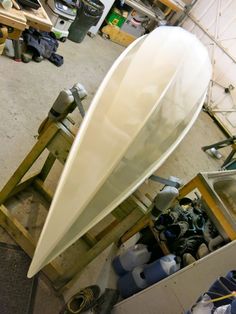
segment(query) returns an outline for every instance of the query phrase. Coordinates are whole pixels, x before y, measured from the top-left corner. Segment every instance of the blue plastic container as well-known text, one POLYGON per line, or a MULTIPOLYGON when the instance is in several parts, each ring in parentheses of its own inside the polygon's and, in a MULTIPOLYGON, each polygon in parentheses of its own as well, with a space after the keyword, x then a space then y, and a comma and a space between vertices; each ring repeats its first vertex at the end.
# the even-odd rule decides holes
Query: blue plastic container
POLYGON ((150 264, 145 266, 143 273, 144 273, 144 277, 149 286, 150 285, 151 285, 158 282, 163 279, 180 269, 180 264, 175 255, 171 254, 170 254, 166 256, 165 256, 150 264))
POLYGON ((129 248, 121 254, 120 255, 115 257, 113 260, 112 264, 115 271, 119 276, 121 276, 128 272, 133 270, 136 266, 142 265, 146 263, 150 260, 151 254, 148 250, 146 245, 141 244, 137 244, 129 248))
POLYGON ((122 277, 118 279, 118 283, 117 284, 120 295, 124 298, 130 297, 132 295, 142 290, 147 287, 148 287, 148 283, 146 281, 143 277, 144 266, 137 266, 137 267, 133 269, 133 271, 127 273, 122 277))

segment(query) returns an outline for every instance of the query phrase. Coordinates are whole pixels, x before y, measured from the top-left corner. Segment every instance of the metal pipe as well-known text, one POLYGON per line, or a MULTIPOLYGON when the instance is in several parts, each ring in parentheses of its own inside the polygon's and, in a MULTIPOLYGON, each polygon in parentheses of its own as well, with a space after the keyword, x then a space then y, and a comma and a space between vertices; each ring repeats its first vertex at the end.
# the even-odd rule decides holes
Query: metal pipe
POLYGON ((191 15, 192 14, 186 13, 186 17, 187 15, 203 32, 218 46, 234 63, 236 63, 236 58, 229 53, 218 40, 207 31, 198 21, 198 20, 194 19, 196 18, 191 15))

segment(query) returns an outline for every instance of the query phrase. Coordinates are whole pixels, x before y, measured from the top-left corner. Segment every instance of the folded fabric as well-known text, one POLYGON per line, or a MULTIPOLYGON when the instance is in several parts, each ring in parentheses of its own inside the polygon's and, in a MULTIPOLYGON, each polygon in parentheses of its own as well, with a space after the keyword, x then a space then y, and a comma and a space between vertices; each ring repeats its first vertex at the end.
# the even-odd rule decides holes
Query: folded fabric
POLYGON ((226 276, 224 276, 232 282, 236 284, 236 271, 235 270, 231 270, 233 271, 228 272, 226 276))
POLYGON ((208 291, 209 291, 221 294, 222 295, 226 295, 231 293, 231 290, 230 290, 222 284, 222 282, 218 279, 210 286, 208 291))
POLYGON ((233 281, 228 279, 229 278, 224 277, 220 277, 219 279, 221 283, 222 284, 231 292, 236 291, 236 282, 233 281))
POLYGON ((206 293, 200 297, 199 301, 195 303, 189 311, 185 312, 185 314, 192 314, 190 313, 199 314, 212 313, 214 307, 213 303, 211 303, 207 302, 211 299, 209 295, 206 293))

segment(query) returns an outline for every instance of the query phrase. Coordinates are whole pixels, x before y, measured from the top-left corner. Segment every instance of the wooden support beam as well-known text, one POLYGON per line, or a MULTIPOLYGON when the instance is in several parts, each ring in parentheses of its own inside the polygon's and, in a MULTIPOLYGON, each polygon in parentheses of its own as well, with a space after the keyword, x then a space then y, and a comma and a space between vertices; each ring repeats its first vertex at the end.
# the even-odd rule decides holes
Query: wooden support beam
POLYGON ((48 157, 47 158, 39 175, 39 177, 42 181, 46 181, 45 180, 47 177, 49 173, 55 162, 56 158, 52 153, 49 153, 48 157))
POLYGON ((6 200, 22 191, 32 184, 32 182, 36 179, 39 172, 36 173, 32 175, 28 178, 26 179, 21 183, 16 186, 8 196, 5 200, 6 200))
MULTIPOLYGON (((26 229, 9 211, 3 204, 8 197, 16 194, 30 185, 37 190, 50 204, 54 195, 47 189, 44 183, 56 159, 64 164, 74 138, 68 129, 60 123, 51 123, 48 127, 43 129, 37 142, 29 153, 22 162, 0 193, 0 224, 9 234, 22 248, 31 258, 33 256, 36 244, 34 239, 26 229), (50 152, 42 169, 39 173, 22 182, 21 181, 27 172, 38 158, 46 147, 50 152)), ((118 218, 103 230, 95 237, 89 232, 84 235, 81 240, 83 240, 88 244, 89 248, 79 259, 77 264, 64 274, 61 268, 54 261, 42 269, 52 282, 53 286, 58 289, 68 283, 68 285, 72 284, 72 277, 78 273, 112 243, 117 242, 122 235, 130 228, 138 222, 143 216, 139 206, 140 204, 143 208, 146 204, 136 199, 131 197, 121 204, 112 214, 118 218)))
POLYGON ((98 241, 97 240, 94 236, 90 235, 92 234, 88 232, 83 236, 82 235, 82 239, 86 242, 86 244, 90 246, 88 247, 92 247, 96 244, 97 244, 98 241))
POLYGON ((47 189, 45 189, 44 184, 44 183, 41 179, 37 178, 33 181, 33 184, 36 190, 38 190, 39 193, 50 203, 51 203, 53 196, 52 192, 47 189))
POLYGON ((99 233, 96 236, 97 241, 99 241, 103 239, 108 233, 112 231, 114 227, 116 227, 119 223, 119 221, 115 220, 111 223, 104 229, 99 233))
POLYGON ((119 206, 113 210, 111 214, 113 215, 111 216, 114 216, 118 221, 122 221, 122 219, 124 219, 127 215, 126 211, 125 213, 124 210, 119 206))
POLYGON ((172 0, 160 0, 158 1, 162 3, 176 12, 179 12, 184 10, 184 7, 177 3, 179 2, 172 0))
POLYGON ((42 135, 35 145, 33 147, 30 152, 25 158, 9 180, 3 188, 1 192, 0 193, 0 204, 3 204, 4 202, 12 191, 21 180, 34 163, 38 158, 47 145, 52 139, 56 134, 58 132, 58 128, 57 124, 52 124, 42 135))
MULTIPOLYGON (((7 232, 20 247, 32 258, 35 250, 36 242, 30 234, 22 225, 9 211, 4 205, 0 205, 0 224, 7 232)), ((52 282, 56 281, 61 277, 63 273, 59 266, 57 266, 53 263, 46 265, 42 270, 45 274, 52 282)))
POLYGON ((150 218, 149 216, 145 216, 141 218, 137 224, 136 224, 131 228, 120 238, 119 243, 121 244, 125 242, 133 236, 138 232, 144 228, 149 226, 150 218))

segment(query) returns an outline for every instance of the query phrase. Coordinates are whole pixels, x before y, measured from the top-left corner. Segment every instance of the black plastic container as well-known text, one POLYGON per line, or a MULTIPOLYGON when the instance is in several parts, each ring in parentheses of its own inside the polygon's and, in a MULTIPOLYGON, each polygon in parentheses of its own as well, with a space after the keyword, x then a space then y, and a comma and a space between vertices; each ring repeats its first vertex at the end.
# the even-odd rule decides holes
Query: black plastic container
POLYGON ((102 14, 104 9, 104 5, 101 1, 97 0, 81 0, 80 4, 77 10, 77 14, 75 19, 73 23, 71 25, 69 29, 69 34, 68 38, 72 41, 78 43, 82 42, 86 35, 88 31, 92 26, 96 25, 100 18, 102 14))

